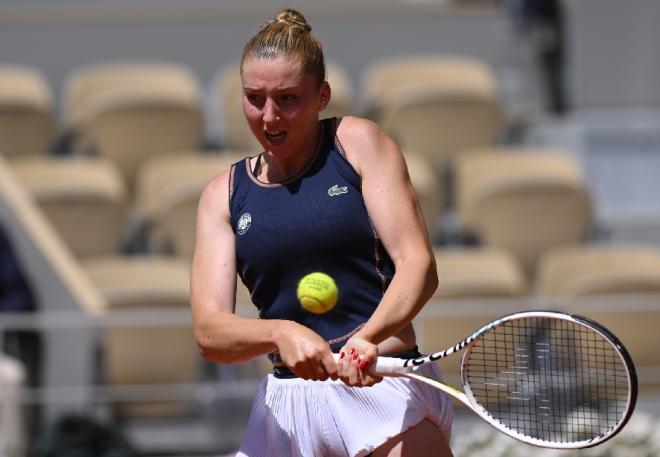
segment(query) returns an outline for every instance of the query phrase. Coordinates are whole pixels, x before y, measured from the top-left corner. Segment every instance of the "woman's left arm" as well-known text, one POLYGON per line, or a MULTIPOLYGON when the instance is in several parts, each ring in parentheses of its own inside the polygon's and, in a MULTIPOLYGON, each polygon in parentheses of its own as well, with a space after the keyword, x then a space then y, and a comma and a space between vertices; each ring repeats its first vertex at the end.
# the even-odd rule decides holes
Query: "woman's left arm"
MULTIPOLYGON (((361 176, 363 198, 376 232, 395 265, 395 273, 389 286, 374 314, 355 337, 376 345, 398 332, 410 323, 436 290, 438 281, 435 263, 425 223, 417 197, 411 183, 402 153, 392 139, 374 123, 364 119, 348 117, 341 121, 337 134, 346 152, 349 161, 361 176)), ((375 358, 374 349, 367 347, 363 356, 372 362, 375 358)))

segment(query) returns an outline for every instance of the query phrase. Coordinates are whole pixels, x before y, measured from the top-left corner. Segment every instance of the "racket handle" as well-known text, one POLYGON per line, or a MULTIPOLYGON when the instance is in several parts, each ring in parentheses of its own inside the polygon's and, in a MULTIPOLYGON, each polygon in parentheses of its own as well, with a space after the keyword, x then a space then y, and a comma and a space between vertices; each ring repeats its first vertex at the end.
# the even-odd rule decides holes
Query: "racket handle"
MULTIPOLYGON (((403 359, 394 358, 390 357, 378 357, 375 364, 369 367, 369 371, 374 374, 384 376, 393 376, 409 370, 405 369, 403 365, 403 359)), ((339 354, 333 354, 336 363, 339 361, 339 354)))

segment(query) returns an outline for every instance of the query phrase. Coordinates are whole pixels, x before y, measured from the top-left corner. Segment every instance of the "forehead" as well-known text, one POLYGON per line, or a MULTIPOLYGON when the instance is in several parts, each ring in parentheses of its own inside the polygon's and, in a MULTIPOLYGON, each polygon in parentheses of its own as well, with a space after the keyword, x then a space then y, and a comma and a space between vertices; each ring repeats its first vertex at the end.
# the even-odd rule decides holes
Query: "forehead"
POLYGON ((313 75, 303 74, 300 63, 296 60, 284 57, 279 57, 275 59, 259 58, 248 59, 243 62, 242 71, 242 83, 245 88, 270 88, 298 86, 305 86, 314 81, 313 75))

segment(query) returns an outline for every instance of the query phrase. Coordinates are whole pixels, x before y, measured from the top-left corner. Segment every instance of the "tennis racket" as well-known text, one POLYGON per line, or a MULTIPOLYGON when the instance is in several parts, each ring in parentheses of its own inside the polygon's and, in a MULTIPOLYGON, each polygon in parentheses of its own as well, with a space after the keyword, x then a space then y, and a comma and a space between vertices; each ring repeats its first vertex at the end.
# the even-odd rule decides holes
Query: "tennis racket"
POLYGON ((489 323, 461 342, 443 351, 412 359, 378 358, 370 371, 381 376, 401 376, 423 382, 441 390, 457 399, 498 430, 525 443, 548 448, 585 448, 604 442, 618 433, 626 423, 633 412, 637 395, 637 378, 631 358, 623 345, 613 334, 599 324, 584 317, 565 313, 541 311, 531 311, 511 314, 489 323), (419 373, 420 367, 462 350, 461 375, 464 392, 419 373))

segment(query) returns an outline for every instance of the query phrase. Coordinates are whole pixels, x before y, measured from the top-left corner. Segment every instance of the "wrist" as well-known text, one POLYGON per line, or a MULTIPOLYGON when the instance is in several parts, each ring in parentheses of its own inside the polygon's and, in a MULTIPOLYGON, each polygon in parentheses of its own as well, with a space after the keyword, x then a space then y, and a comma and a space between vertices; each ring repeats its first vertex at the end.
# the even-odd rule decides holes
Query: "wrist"
POLYGON ((274 350, 278 350, 283 343, 286 338, 292 333, 292 325, 296 325, 294 321, 275 319, 267 321, 272 325, 268 334, 268 341, 274 346, 274 350))
POLYGON ((379 333, 377 329, 372 325, 368 322, 352 337, 363 340, 376 345, 383 341, 387 337, 379 337, 379 333))

